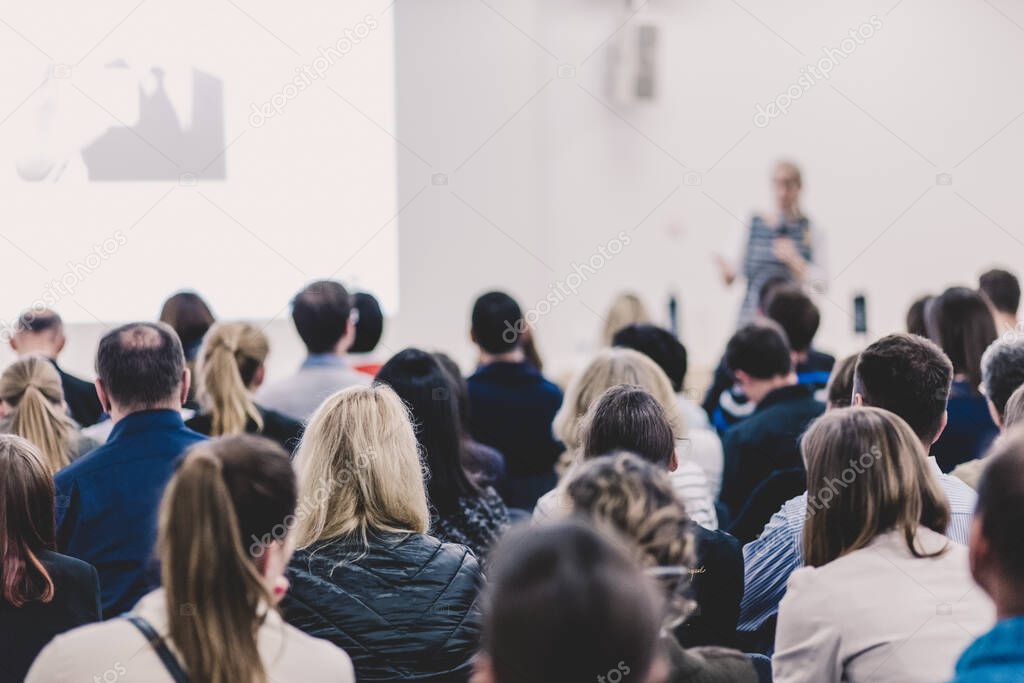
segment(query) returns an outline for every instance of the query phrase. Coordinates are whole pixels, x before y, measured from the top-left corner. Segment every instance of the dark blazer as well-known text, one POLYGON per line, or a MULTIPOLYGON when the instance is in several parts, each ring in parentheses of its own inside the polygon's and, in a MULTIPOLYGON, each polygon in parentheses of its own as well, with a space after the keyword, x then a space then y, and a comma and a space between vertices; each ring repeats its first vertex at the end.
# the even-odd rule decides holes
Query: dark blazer
POLYGON ((811 421, 824 412, 825 405, 813 398, 813 386, 797 384, 776 389, 763 398, 752 415, 734 426, 726 433, 723 443, 724 462, 723 483, 719 501, 729 509, 730 516, 735 516, 747 502, 755 487, 777 470, 803 467, 798 440, 811 421))
POLYGON ((734 646, 737 624, 744 587, 744 563, 741 545, 736 538, 722 531, 712 531, 691 522, 691 530, 696 548, 695 556, 696 560, 690 580, 689 595, 697 604, 697 609, 686 621, 675 629, 676 640, 685 648, 710 645, 729 647, 734 646))
POLYGON ((16 608, 0 598, 0 683, 21 683, 36 656, 53 637, 78 626, 100 620, 99 582, 96 570, 85 562, 50 551, 43 551, 39 557, 54 583, 54 597, 49 603, 31 602, 16 608))
POLYGON ((938 439, 932 446, 930 452, 943 472, 950 472, 958 465, 981 457, 998 434, 998 428, 994 423, 989 412, 986 397, 971 390, 967 380, 957 380, 952 383, 947 409, 948 413, 947 425, 938 439))
POLYGON ((478 597, 484 582, 475 556, 464 546, 442 542, 433 537, 421 534, 371 536, 370 547, 365 551, 343 540, 326 541, 296 552, 288 568, 290 588, 280 606, 287 621, 307 634, 328 640, 346 651, 351 657, 358 681, 465 681, 478 646, 481 618, 478 597))
POLYGON ((64 371, 55 361, 51 359, 51 362, 60 375, 65 401, 72 418, 82 427, 90 426, 98 422, 104 412, 98 398, 94 384, 79 378, 64 371))
MULTIPOLYGON (((258 430, 255 421, 248 419, 246 425, 245 433, 260 435, 277 442, 289 453, 294 453, 300 441, 303 428, 302 423, 279 412, 256 406, 263 421, 263 430, 258 430)), ((212 415, 208 414, 197 414, 185 422, 186 427, 205 435, 209 436, 212 429, 212 415)))
POLYGON ((153 554, 157 528, 157 511, 164 488, 175 471, 177 461, 186 448, 207 438, 185 427, 179 412, 174 410, 149 410, 130 414, 115 424, 106 443, 55 474, 58 550, 92 564, 99 573, 104 619, 116 616, 130 609, 141 596, 159 586, 159 574, 153 554))
POLYGON ((467 381, 470 403, 470 430, 474 439, 500 451, 505 457, 507 471, 505 481, 499 483, 499 492, 510 507, 532 510, 539 496, 551 489, 556 482, 554 466, 563 449, 552 433, 552 423, 564 397, 558 387, 544 378, 534 366, 525 362, 497 362, 481 366, 467 381))

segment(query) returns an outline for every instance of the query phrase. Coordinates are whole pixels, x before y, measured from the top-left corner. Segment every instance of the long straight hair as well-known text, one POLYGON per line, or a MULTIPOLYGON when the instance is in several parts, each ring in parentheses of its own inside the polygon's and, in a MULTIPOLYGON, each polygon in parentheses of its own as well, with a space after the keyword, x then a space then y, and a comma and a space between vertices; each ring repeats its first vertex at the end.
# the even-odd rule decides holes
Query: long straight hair
POLYGON ((917 531, 922 526, 943 534, 950 518, 948 503, 935 477, 928 468, 927 458, 919 439, 903 419, 885 410, 871 407, 852 407, 829 411, 813 423, 802 438, 801 447, 807 471, 808 488, 807 519, 803 534, 803 552, 806 565, 818 567, 868 545, 879 535, 892 531, 901 531, 910 552, 916 557, 933 557, 945 551, 945 547, 934 553, 926 553, 917 546, 917 531))
POLYGON ((981 359, 984 352, 998 335, 991 310, 979 292, 963 287, 951 287, 927 303, 925 308, 927 329, 931 338, 950 357, 955 373, 967 376, 972 394, 978 394, 982 382, 981 359))
POLYGON ((397 353, 377 373, 376 382, 390 386, 410 409, 420 450, 429 471, 427 486, 428 499, 441 517, 453 514, 459 509, 459 498, 480 496, 480 492, 470 479, 463 466, 464 441, 461 437, 461 427, 456 392, 450 377, 436 358, 424 351, 411 348, 397 353))
POLYGON ((272 541, 283 540, 274 536, 274 529, 286 529, 295 512, 297 494, 295 477, 286 453, 275 443, 257 436, 241 435, 202 442, 190 448, 166 490, 160 509, 158 549, 160 554, 170 636, 192 680, 208 683, 266 683, 267 675, 258 647, 258 633, 271 603, 257 560, 272 541))
POLYGON ((13 435, 0 435, 0 597, 10 605, 17 608, 31 602, 49 603, 54 597, 54 584, 40 557, 42 550, 55 550, 55 517, 54 512, 55 492, 52 477, 40 451, 26 439, 13 435))
POLYGON ((266 335, 253 325, 246 323, 215 323, 205 335, 197 359, 196 371, 198 376, 197 397, 202 407, 211 414, 211 436, 245 433, 247 424, 250 419, 257 425, 258 432, 262 430, 263 420, 250 394, 249 388, 258 370, 263 364, 269 352, 269 345, 266 335))
POLYGON ((305 548, 317 542, 344 537, 352 539, 366 548, 371 532, 427 533, 430 521, 422 467, 409 414, 401 400, 389 386, 377 384, 369 387, 353 387, 337 392, 323 402, 310 419, 296 454, 301 506, 295 529, 298 548, 305 548))
POLYGON ((76 430, 74 422, 67 416, 64 406, 64 396, 59 373, 47 359, 36 356, 30 356, 12 363, 0 376, 0 398, 13 408, 10 423, 10 431, 28 440, 39 448, 50 471, 54 473, 70 463, 72 446, 76 430))

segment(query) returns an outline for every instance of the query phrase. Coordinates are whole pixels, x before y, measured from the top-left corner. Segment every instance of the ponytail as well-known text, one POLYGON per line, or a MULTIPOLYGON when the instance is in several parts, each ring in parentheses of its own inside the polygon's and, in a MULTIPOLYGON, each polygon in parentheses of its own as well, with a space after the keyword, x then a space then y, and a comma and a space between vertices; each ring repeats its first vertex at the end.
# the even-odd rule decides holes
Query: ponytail
POLYGON ((44 358, 30 357, 18 361, 8 367, 0 377, 0 398, 14 407, 8 431, 24 438, 39 448, 52 474, 70 464, 72 445, 75 434, 75 425, 64 411, 62 389, 59 375, 54 367, 44 358))
POLYGON ((257 369, 261 366, 268 352, 268 345, 265 335, 253 326, 245 323, 214 324, 204 339, 197 370, 199 377, 198 397, 203 406, 211 415, 211 435, 215 436, 245 433, 249 418, 256 423, 258 431, 262 431, 263 420, 249 393, 249 386, 257 369))

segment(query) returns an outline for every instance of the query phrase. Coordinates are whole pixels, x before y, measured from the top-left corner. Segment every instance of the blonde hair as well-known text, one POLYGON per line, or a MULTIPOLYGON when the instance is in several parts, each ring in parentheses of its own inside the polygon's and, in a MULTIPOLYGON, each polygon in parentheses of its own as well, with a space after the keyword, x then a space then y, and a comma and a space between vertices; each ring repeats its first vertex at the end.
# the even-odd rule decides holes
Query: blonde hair
POLYGON ((296 457, 302 510, 296 526, 297 544, 301 549, 319 541, 344 536, 356 537, 366 547, 370 532, 426 533, 430 524, 422 463, 408 410, 394 391, 385 385, 374 385, 369 387, 352 387, 336 393, 324 401, 311 418, 302 438, 296 457))
POLYGON ((70 464, 72 447, 76 436, 76 425, 65 412, 63 391, 59 373, 46 358, 31 356, 14 362, 0 376, 0 398, 13 408, 10 418, 9 431, 26 439, 41 450, 51 474, 70 464))
POLYGON ((158 544, 168 623, 168 637, 181 655, 182 662, 191 680, 207 683, 267 683, 268 678, 258 646, 258 634, 273 601, 256 560, 276 538, 272 532, 294 516, 296 501, 295 478, 286 452, 268 440, 246 434, 201 442, 191 448, 167 487, 160 507, 158 544))
POLYGON ((944 533, 949 519, 949 506, 937 480, 928 468, 927 457, 920 440, 904 420, 890 412, 875 407, 850 407, 829 411, 813 423, 801 440, 801 448, 807 469, 808 492, 807 519, 803 534, 804 561, 807 565, 819 567, 839 557, 867 546, 879 535, 892 531, 901 531, 910 551, 915 557, 933 557, 945 551, 928 554, 917 548, 916 537, 920 526, 944 533))
POLYGON ((269 345, 266 335, 259 329, 248 323, 215 323, 203 338, 202 346, 197 357, 196 370, 198 379, 197 398, 202 406, 211 416, 211 436, 244 433, 249 418, 256 423, 258 431, 262 431, 264 421, 250 395, 249 387, 258 368, 262 366, 269 352, 269 345))
POLYGON ((645 305, 637 293, 629 292, 620 292, 613 300, 606 314, 602 337, 603 346, 611 346, 614 335, 623 328, 635 324, 651 323, 651 317, 645 305))
POLYGON ((599 352, 584 369, 568 386, 562 405, 553 421, 553 432, 569 451, 576 451, 581 445, 584 418, 591 406, 609 388, 619 385, 635 386, 645 390, 660 404, 673 431, 674 438, 678 439, 685 435, 685 424, 669 379, 657 364, 644 355, 632 349, 620 348, 609 348, 599 352))

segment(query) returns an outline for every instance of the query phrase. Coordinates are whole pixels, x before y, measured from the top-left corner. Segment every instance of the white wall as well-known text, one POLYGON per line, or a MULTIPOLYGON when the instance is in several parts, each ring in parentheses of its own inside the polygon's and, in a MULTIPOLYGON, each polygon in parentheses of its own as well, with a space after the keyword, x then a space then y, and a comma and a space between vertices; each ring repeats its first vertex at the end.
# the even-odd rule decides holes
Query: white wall
POLYGON ((872 337, 899 328, 911 299, 953 283, 974 283, 978 272, 996 263, 1019 269, 1024 232, 1018 158, 1024 137, 1024 95, 1015 78, 1024 62, 1024 10, 1008 2, 918 1, 857 3, 784 0, 772 3, 651 0, 621 30, 651 21, 661 29, 659 97, 653 105, 611 106, 605 88, 607 40, 616 41, 627 15, 623 2, 608 0, 437 0, 422 2, 398 0, 396 9, 397 137, 433 166, 399 149, 399 207, 413 198, 400 216, 401 340, 457 350, 467 360, 466 319, 473 295, 490 287, 509 288, 529 308, 622 229, 632 234, 631 244, 537 323, 542 348, 555 365, 568 366, 593 346, 608 299, 624 286, 641 292, 652 306, 662 308, 670 290, 680 293, 685 339, 698 366, 714 362, 734 323, 740 291, 727 291, 718 281, 709 255, 738 241, 752 210, 770 207, 768 176, 772 159, 791 156, 805 168, 805 209, 829 234, 830 283, 824 300, 821 346, 845 353, 861 344, 851 333, 852 295, 867 293, 872 337), (753 124, 756 107, 784 92, 811 65, 874 15, 880 28, 833 68, 830 80, 815 83, 781 116, 762 129, 753 124), (574 65, 575 78, 558 78, 559 64, 574 65), (447 186, 429 185, 433 172, 447 173, 447 186), (688 169, 700 173, 700 185, 686 185, 688 169), (953 185, 937 185, 939 173, 951 173, 953 185))

